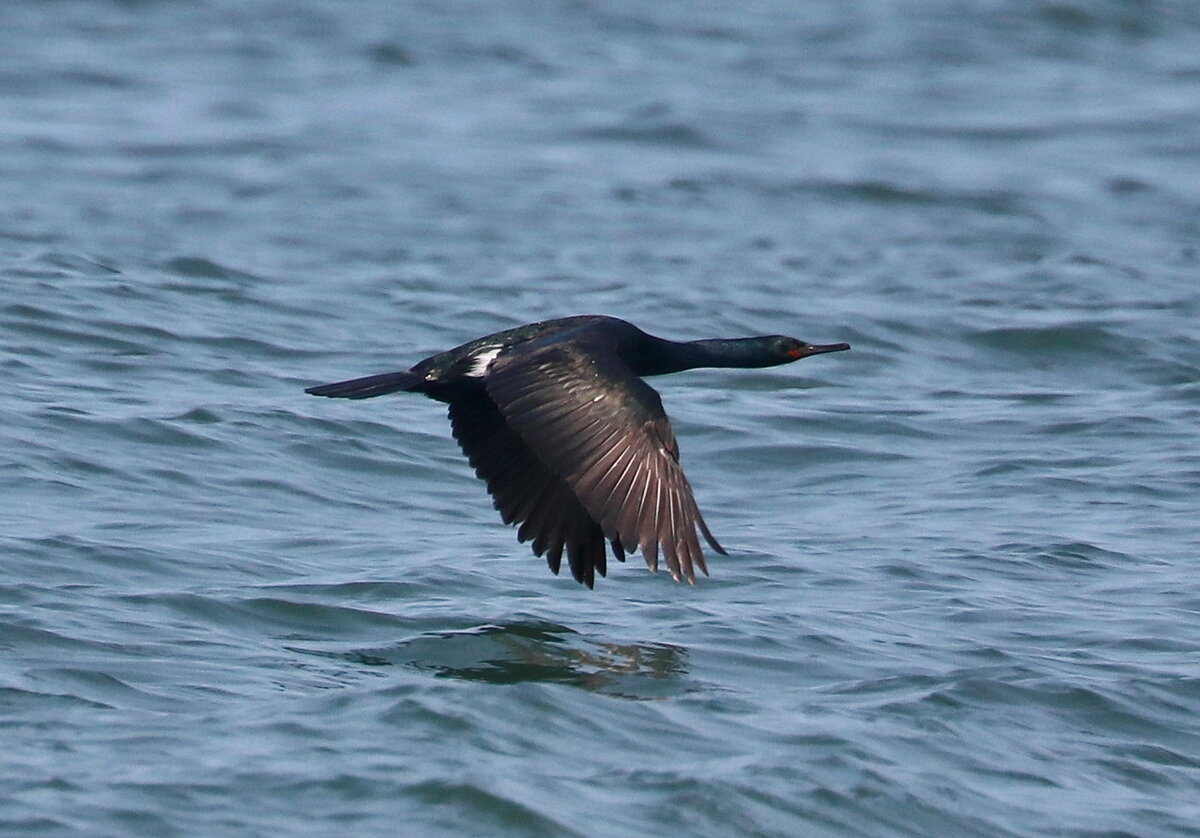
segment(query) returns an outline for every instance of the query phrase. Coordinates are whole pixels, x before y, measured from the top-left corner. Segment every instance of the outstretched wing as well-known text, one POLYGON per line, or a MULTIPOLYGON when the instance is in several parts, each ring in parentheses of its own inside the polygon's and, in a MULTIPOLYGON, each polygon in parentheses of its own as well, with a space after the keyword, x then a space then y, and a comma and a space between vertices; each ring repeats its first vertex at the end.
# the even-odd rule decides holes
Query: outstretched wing
POLYGON ((602 336, 565 343, 531 341, 500 354, 489 368, 483 384, 505 420, 549 471, 563 480, 606 537, 627 550, 640 548, 649 568, 657 570, 660 549, 672 577, 695 583, 695 567, 708 574, 696 533, 697 527, 716 552, 725 553, 705 525, 679 461, 677 443, 657 392, 634 374, 602 336))
MULTIPOLYGON (((605 536, 563 479, 550 472, 516 432, 509 427, 497 407, 483 390, 470 390, 450 403, 449 415, 454 435, 479 477, 484 480, 505 523, 519 524, 518 537, 520 541, 531 540, 535 555, 545 555, 551 571, 558 574, 564 549, 573 577, 590 588, 594 586, 595 573, 606 575, 605 536)), ((625 553, 614 543, 614 553, 623 561, 625 553)))

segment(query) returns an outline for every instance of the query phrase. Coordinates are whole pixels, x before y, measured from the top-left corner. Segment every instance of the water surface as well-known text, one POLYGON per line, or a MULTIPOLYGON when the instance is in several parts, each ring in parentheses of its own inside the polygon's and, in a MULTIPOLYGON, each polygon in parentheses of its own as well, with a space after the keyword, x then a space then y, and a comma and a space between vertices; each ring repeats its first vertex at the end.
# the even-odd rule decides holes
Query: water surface
POLYGON ((1199 486, 1200 15, 1190 3, 917 2, 693 4, 591 3, 240 3, 206 2, 8 3, 0 17, 0 438, 0 830, 16 835, 410 835, 1087 836, 1200 834, 1200 578, 1194 514, 1199 486), (450 437, 440 404, 409 396, 346 404, 304 396, 312 383, 406 366, 435 351, 520 322, 578 313, 611 313, 674 339, 784 332, 854 350, 768 371, 707 370, 658 379, 700 507, 730 553, 695 588, 629 561, 590 591, 551 574, 502 524, 450 437))

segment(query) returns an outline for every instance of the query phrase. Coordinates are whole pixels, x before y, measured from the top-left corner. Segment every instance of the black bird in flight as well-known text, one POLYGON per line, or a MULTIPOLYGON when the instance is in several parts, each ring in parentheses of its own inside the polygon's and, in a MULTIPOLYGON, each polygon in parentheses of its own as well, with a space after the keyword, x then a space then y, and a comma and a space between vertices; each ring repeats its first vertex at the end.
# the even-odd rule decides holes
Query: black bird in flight
POLYGON ((489 335, 427 358, 409 369, 307 388, 307 394, 360 400, 397 391, 418 392, 448 404, 453 434, 491 495, 505 523, 519 524, 518 540, 532 540, 533 553, 546 556, 551 571, 558 574, 564 549, 574 579, 592 588, 596 573, 606 575, 606 539, 618 561, 639 548, 650 570, 657 570, 660 549, 672 578, 695 583, 695 567, 708 574, 696 528, 716 552, 726 554, 703 520, 679 461, 678 446, 658 393, 641 378, 701 367, 760 368, 785 364, 813 355, 850 349, 848 344, 813 345, 785 335, 677 342, 652 336, 623 320, 605 316, 584 315, 533 323, 489 335))

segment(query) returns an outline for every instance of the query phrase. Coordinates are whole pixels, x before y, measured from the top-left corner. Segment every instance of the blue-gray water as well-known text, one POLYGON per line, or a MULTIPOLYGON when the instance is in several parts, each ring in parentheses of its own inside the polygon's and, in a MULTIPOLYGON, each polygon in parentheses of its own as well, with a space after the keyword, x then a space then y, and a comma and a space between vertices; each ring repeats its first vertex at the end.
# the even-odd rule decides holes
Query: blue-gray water
POLYGON ((1050 0, 679 3, 102 2, 0 6, 0 832, 25 836, 547 835, 610 836, 1200 836, 1200 340, 1200 7, 1193 3, 1050 0), (693 589, 630 560, 589 591, 550 573, 502 523, 450 437, 441 406, 411 395, 348 404, 304 396, 309 384, 398 367, 491 330, 569 313, 612 313, 674 339, 784 332, 854 350, 768 371, 696 371, 658 380, 701 508, 730 553, 693 589))

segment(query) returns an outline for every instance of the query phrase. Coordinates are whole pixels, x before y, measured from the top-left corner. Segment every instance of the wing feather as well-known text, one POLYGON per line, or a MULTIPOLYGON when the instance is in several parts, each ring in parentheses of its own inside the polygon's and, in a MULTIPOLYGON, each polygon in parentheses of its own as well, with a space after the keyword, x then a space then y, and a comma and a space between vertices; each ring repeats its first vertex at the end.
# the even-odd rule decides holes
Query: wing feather
POLYGON ((449 415, 454 435, 480 478, 484 480, 505 523, 519 525, 518 538, 522 541, 532 540, 534 554, 544 555, 551 572, 559 573, 563 551, 568 552, 568 563, 575 579, 592 587, 596 570, 604 574, 605 547, 603 534, 565 481, 550 470, 516 432, 509 426, 495 404, 481 388, 458 395, 449 405, 449 415), (595 565, 598 553, 600 566, 595 565))
MULTIPOLYGON (((565 531, 568 555, 584 556, 587 564, 581 571, 585 578, 589 569, 604 573, 604 537, 613 543, 614 556, 622 557, 626 551, 640 549, 649 568, 656 570, 661 552, 674 579, 695 582, 695 568, 708 573, 696 530, 716 550, 723 553, 702 517, 679 461, 678 447, 658 394, 629 369, 603 337, 578 336, 571 344, 535 341, 509 348, 493 361, 483 381, 486 391, 511 432, 515 433, 545 470, 568 487, 589 520, 573 519, 565 531), (591 530, 594 536, 579 541, 580 533, 591 530)), ((536 511, 545 495, 514 506, 513 519, 525 521, 521 529, 554 528, 552 518, 536 511)))

